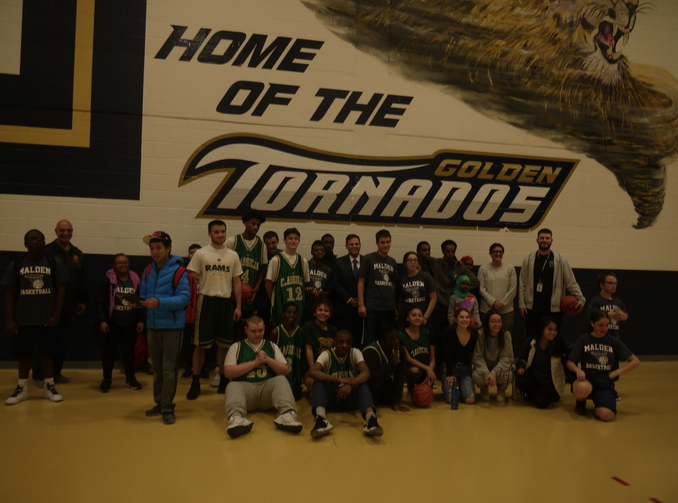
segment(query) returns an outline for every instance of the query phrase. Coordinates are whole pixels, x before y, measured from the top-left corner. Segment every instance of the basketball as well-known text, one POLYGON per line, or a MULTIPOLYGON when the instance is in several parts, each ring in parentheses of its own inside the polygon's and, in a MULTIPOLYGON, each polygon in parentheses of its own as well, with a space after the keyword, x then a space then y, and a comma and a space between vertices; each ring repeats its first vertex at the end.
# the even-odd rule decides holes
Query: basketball
POLYGON ((434 393, 431 386, 425 383, 421 383, 414 387, 411 393, 411 399, 413 404, 418 407, 424 408, 429 406, 432 402, 434 397, 434 393))
POLYGON ((249 284, 245 283, 241 283, 242 301, 242 303, 251 303, 254 297, 254 293, 252 288, 249 284))
POLYGON ((560 308, 563 313, 567 315, 572 315, 576 314, 578 301, 577 297, 571 296, 566 296, 561 299, 560 304, 560 308))

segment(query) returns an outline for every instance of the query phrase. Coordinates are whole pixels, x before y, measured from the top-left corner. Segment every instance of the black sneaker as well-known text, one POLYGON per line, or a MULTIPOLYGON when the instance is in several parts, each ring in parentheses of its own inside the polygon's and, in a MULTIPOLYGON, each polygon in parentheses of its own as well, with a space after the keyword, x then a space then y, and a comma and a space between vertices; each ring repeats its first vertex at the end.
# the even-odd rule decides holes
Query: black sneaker
POLYGON ((100 387, 100 392, 104 393, 108 393, 110 391, 111 387, 111 380, 109 379, 105 379, 101 382, 100 387))
POLYGON ((193 380, 190 387, 189 391, 186 396, 188 400, 195 400, 201 393, 200 384, 198 380, 193 380))
POLYGON ((132 389, 133 390, 140 390, 142 389, 142 385, 134 378, 129 381, 125 383, 125 386, 132 389))
POLYGON ((145 414, 148 417, 154 417, 162 414, 162 410, 160 406, 156 404, 153 408, 146 411, 145 414))
POLYGON ((373 437, 376 436, 383 436, 383 430, 378 424, 376 416, 372 415, 368 420, 363 430, 364 435, 373 437))
POLYGON ((163 412, 162 414, 162 418, 163 424, 169 425, 173 424, 177 421, 173 412, 163 412))
POLYGON ((575 413, 582 416, 586 414, 586 401, 581 401, 577 400, 576 402, 575 409, 574 408, 575 413))
POLYGON ((315 439, 327 435, 333 430, 333 426, 325 417, 317 416, 315 425, 310 434, 315 439))
POLYGON ((221 377, 217 391, 218 394, 225 394, 225 391, 229 380, 225 378, 226 377, 222 374, 221 373, 221 377))
POLYGON ((181 374, 181 379, 186 380, 191 378, 192 376, 192 369, 191 367, 187 367, 184 371, 182 375, 181 374))

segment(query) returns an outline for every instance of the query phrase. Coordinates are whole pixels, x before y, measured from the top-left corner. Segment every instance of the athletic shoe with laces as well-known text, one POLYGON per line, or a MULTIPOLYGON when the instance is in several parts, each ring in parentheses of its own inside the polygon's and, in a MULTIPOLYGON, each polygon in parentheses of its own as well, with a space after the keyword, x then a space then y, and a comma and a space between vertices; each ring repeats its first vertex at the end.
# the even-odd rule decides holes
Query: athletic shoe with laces
POLYGON ((514 384, 513 387, 513 392, 512 397, 514 401, 525 401, 525 395, 523 391, 514 384))
POLYGON ((173 412, 163 412, 162 414, 162 418, 163 424, 170 425, 170 424, 174 424, 176 422, 176 418, 173 412))
POLYGON ((499 403, 504 403, 506 398, 505 391, 506 390, 499 390, 498 388, 496 396, 496 401, 499 403))
POLYGON ((23 386, 17 385, 12 396, 6 399, 5 403, 8 405, 12 405, 17 404, 21 402, 30 398, 27 386, 23 386))
POLYGON ((333 430, 333 426, 325 417, 318 416, 314 427, 311 432, 311 435, 313 439, 319 438, 328 434, 333 430))
POLYGON ((239 415, 234 415, 229 418, 227 432, 231 438, 236 438, 251 431, 253 424, 254 423, 239 415))
POLYGON ((363 430, 364 435, 373 437, 376 436, 383 436, 383 430, 378 424, 376 416, 372 415, 368 420, 363 430))
POLYGON ((218 394, 225 394, 226 387, 229 382, 229 380, 224 377, 221 377, 217 391, 218 394))
POLYGON ((219 368, 218 365, 215 369, 215 370, 214 374, 210 382, 210 386, 214 388, 218 388, 220 383, 221 377, 221 373, 219 368))
POLYGON ((201 393, 200 384, 198 380, 193 380, 193 381, 189 390, 186 396, 188 400, 195 400, 201 393))
POLYGON ((154 417, 159 415, 162 414, 162 410, 160 406, 156 404, 153 408, 146 411, 145 414, 148 417, 154 417))
POLYGON ((279 415, 274 421, 277 428, 291 433, 298 433, 302 431, 303 425, 298 421, 298 417, 295 411, 291 410, 279 415))
POLYGON ((125 386, 132 389, 133 390, 142 390, 142 385, 135 379, 133 379, 125 383, 125 386))
POLYGON ((109 379, 105 379, 101 381, 100 388, 99 387, 100 392, 104 393, 108 393, 110 391, 111 387, 111 380, 109 379))
POLYGON ((48 399, 53 402, 59 402, 63 400, 63 396, 59 394, 55 388, 54 384, 46 384, 46 385, 43 391, 43 398, 48 399))

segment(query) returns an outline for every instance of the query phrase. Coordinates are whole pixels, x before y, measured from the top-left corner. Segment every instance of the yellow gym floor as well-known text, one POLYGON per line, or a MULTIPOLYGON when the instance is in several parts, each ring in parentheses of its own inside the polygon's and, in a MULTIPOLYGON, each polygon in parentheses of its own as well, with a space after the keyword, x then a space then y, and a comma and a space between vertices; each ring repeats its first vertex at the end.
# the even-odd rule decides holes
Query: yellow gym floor
MULTIPOLYGON (((101 370, 66 370, 72 382, 56 386, 65 401, 55 404, 41 398, 41 391, 30 384, 31 399, 13 406, 0 405, 0 503, 66 502, 71 503, 115 503, 310 502, 488 502, 492 501, 549 502, 678 502, 678 434, 675 427, 678 415, 678 362, 644 362, 638 370, 623 376, 617 387, 622 398, 615 422, 605 424, 595 419, 590 401, 587 417, 573 414, 574 400, 568 390, 558 405, 544 411, 509 399, 504 406, 492 401, 450 410, 436 389, 436 399, 431 407, 400 414, 382 407, 378 412, 385 436, 373 439, 362 436, 363 420, 355 413, 327 413, 335 428, 329 436, 313 441, 309 434, 314 424, 306 396, 297 403, 304 430, 296 436, 274 428, 275 411, 251 413, 248 418, 254 421, 252 432, 233 441, 226 433, 223 408, 224 397, 203 381, 201 397, 191 403, 185 399, 191 381, 180 379, 176 402, 176 425, 163 425, 160 417, 146 418, 143 412, 153 406, 150 375, 136 374, 144 389, 136 392, 124 387, 124 376, 115 371, 111 393, 99 393, 101 370)), ((4 401, 16 386, 16 371, 2 370, 0 374, 0 395, 4 401)))

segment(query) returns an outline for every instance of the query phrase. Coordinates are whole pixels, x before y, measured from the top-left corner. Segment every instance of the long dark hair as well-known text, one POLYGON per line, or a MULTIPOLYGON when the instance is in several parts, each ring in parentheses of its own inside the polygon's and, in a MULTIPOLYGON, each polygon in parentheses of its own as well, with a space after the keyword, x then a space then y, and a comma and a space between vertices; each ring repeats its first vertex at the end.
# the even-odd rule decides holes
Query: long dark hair
POLYGON ((566 351, 566 342, 562 336, 558 325, 555 319, 550 316, 545 316, 540 319, 539 330, 533 339, 537 345, 542 336, 544 331, 551 323, 555 324, 557 328, 557 332, 556 336, 547 349, 549 355, 560 355, 566 351))
MULTIPOLYGON (((483 331, 486 339, 490 337, 489 330, 489 323, 490 317, 494 315, 498 315, 501 317, 500 313, 491 307, 487 312, 483 324, 483 331)), ((504 350, 505 340, 505 334, 506 332, 503 325, 503 319, 502 321, 502 325, 497 336, 500 350, 504 350)))
MULTIPOLYGON (((400 326, 403 331, 407 329, 410 325, 407 319, 411 311, 415 309, 419 309, 422 313, 423 316, 424 310, 419 307, 420 306, 414 305, 410 305, 401 311, 400 326)), ((420 331, 427 326, 425 322, 421 324, 420 331)))

